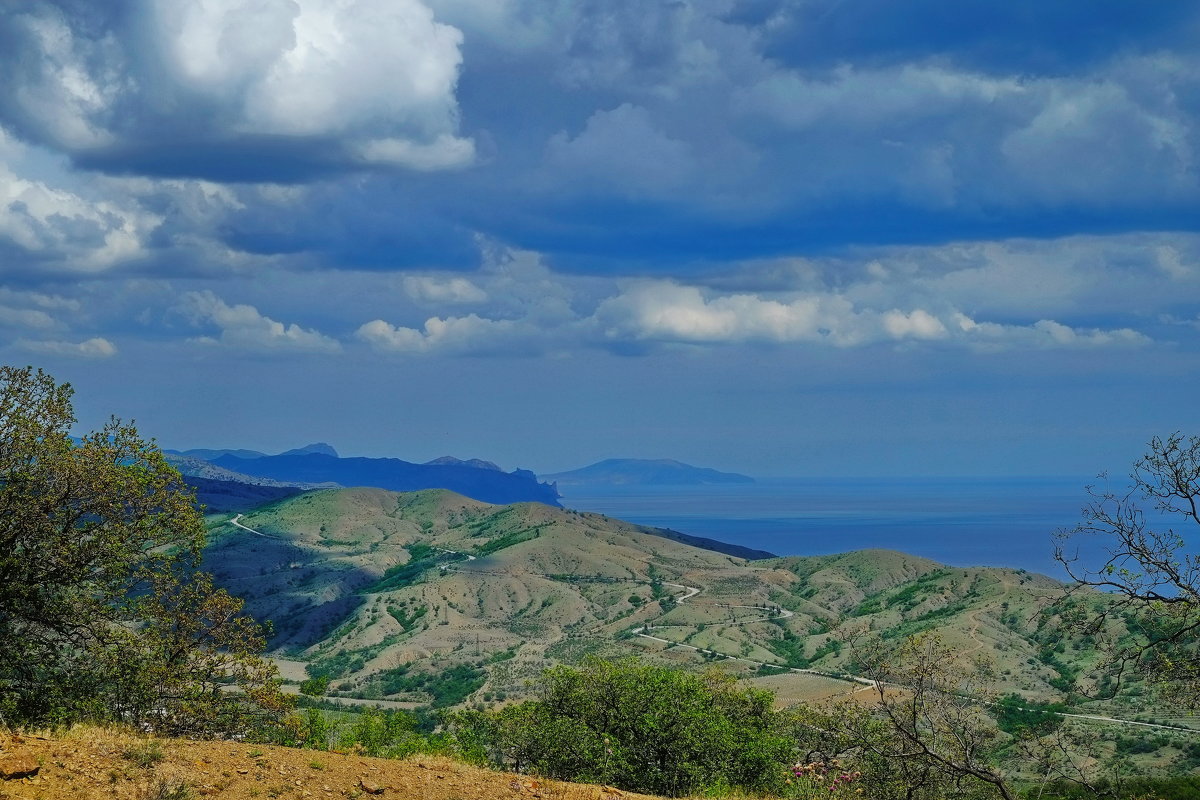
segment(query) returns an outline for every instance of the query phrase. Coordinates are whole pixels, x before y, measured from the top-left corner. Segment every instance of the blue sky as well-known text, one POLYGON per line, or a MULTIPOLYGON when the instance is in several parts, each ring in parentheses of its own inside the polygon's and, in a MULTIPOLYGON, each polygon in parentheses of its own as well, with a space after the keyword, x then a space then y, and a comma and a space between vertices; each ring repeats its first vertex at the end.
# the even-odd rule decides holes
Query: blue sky
POLYGON ((1080 474, 1126 469, 1152 435, 1200 432, 1200 10, 1194 2, 751 0, 529 2, 525 0, 14 0, 0 14, 0 350, 6 363, 34 363, 75 384, 82 427, 118 413, 169 447, 233 446, 275 451, 322 439, 348 453, 425 460, 447 453, 551 472, 614 456, 666 457, 759 475, 1080 474))

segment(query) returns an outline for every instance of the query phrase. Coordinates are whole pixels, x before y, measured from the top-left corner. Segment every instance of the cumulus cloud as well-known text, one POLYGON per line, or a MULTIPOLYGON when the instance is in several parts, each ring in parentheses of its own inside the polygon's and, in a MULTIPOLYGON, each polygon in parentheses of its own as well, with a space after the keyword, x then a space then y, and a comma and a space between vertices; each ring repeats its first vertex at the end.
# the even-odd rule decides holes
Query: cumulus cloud
POLYGON ((20 145, 0 126, 0 242, 6 242, 36 261, 70 272, 96 272, 145 256, 145 241, 161 223, 161 217, 147 211, 129 198, 80 193, 69 187, 20 172, 20 165, 30 158, 29 149, 20 145))
POLYGON ((980 323, 958 312, 954 317, 955 327, 964 334, 967 341, 987 349, 1027 348, 1046 349, 1066 348, 1127 347, 1148 345, 1152 341, 1148 336, 1128 328, 1106 330, 1094 328, 1073 328, 1055 321, 1043 319, 1027 326, 1022 326, 989 322, 980 323))
POLYGON ((488 294, 468 279, 459 277, 443 279, 431 276, 410 275, 405 277, 403 283, 406 293, 415 300, 431 303, 466 304, 480 303, 488 298, 488 294))
MULTIPOLYGON (((772 291, 721 290, 715 278, 707 286, 678 280, 625 279, 605 284, 550 272, 535 253, 489 245, 485 265, 472 279, 410 276, 404 283, 408 295, 425 303, 453 306, 469 300, 483 306, 478 313, 436 315, 417 325, 375 319, 359 326, 354 336, 380 353, 499 355, 529 354, 603 347, 627 353, 665 345, 716 347, 767 345, 852 348, 885 345, 955 347, 986 351, 1013 349, 1062 349, 1142 346, 1153 342, 1149 335, 1126 326, 1073 325, 1050 316, 1025 315, 1029 322, 1000 321, 978 311, 966 314, 956 300, 974 296, 959 286, 957 294, 932 281, 920 267, 919 249, 896 257, 865 257, 854 271, 843 265, 826 276, 819 262, 801 261, 796 279, 804 288, 782 282, 772 291)), ((979 251, 955 247, 950 253, 931 248, 924 255, 936 279, 966 271, 980 282, 980 292, 993 285, 995 276, 978 277, 979 251)), ((1075 305, 1060 298, 1048 310, 1075 315, 1075 305)))
POLYGON ((923 309, 916 309, 907 313, 894 309, 883 314, 882 319, 883 327, 892 338, 897 339, 911 338, 916 339, 937 339, 944 338, 947 334, 946 328, 939 319, 923 309))
POLYGON ((641 281, 626 285, 621 293, 600 303, 594 319, 604 340, 611 342, 629 341, 718 345, 752 342, 781 343, 821 343, 842 347, 862 346, 884 342, 946 341, 994 349, 1030 347, 1034 348, 1123 346, 1149 344, 1151 338, 1131 329, 1074 328, 1046 318, 1027 325, 978 322, 964 314, 953 310, 940 314, 920 307, 909 310, 862 307, 837 292, 805 293, 782 301, 750 294, 707 294, 698 287, 663 281, 641 281))
POLYGON ((603 301, 595 315, 605 339, 720 344, 747 342, 819 342, 846 347, 887 340, 895 341, 945 338, 947 331, 941 320, 920 308, 906 312, 894 308, 886 311, 858 308, 847 298, 835 292, 806 293, 786 299, 772 299, 746 293, 705 295, 699 287, 664 281, 628 283, 620 295, 603 301))
POLYGON ((40 355, 90 359, 101 359, 115 356, 118 352, 116 347, 110 340, 100 337, 95 337, 79 342, 52 340, 38 340, 18 339, 14 344, 19 349, 40 355))
MULTIPOLYGON (((1107 200, 1145 194, 1194 195, 1196 188, 1193 124, 1173 102, 1163 103, 1153 96, 1141 96, 1114 78, 1102 81, 1043 81, 1037 111, 1024 125, 1009 132, 1000 144, 1000 153, 1028 192, 1041 200, 1087 202, 1098 196, 1107 200)), ((1172 80, 1172 68, 1164 64, 1133 65, 1132 70, 1148 69, 1159 80, 1172 80)))
POLYGON ((842 320, 854 313, 847 302, 834 297, 803 297, 786 303, 745 294, 738 294, 706 298, 698 287, 680 285, 673 282, 655 281, 629 283, 622 293, 601 303, 595 315, 605 339, 612 341, 628 339, 709 343, 743 341, 785 341, 818 340, 825 337, 843 335, 842 320))
POLYGON ((431 318, 426 321, 422 330, 400 326, 394 326, 382 320, 374 320, 361 326, 354 335, 378 351, 397 354, 444 353, 467 355, 502 355, 529 354, 541 348, 538 331, 528 324, 519 321, 483 318, 473 313, 464 317, 431 318))
POLYGON ((315 330, 302 328, 298 325, 281 323, 263 315, 253 306, 244 304, 230 305, 210 291, 186 292, 179 309, 195 324, 215 327, 220 330, 219 339, 211 340, 232 348, 255 351, 283 351, 321 353, 340 352, 341 346, 337 341, 315 330))
POLYGON ((461 61, 461 32, 435 20, 432 11, 419 0, 199 0, 182 5, 164 0, 129 0, 124 14, 85 13, 44 0, 8 16, 5 26, 13 44, 5 61, 8 89, 0 108, 26 134, 71 153, 86 163, 116 171, 141 170, 194 175, 221 174, 226 162, 272 155, 271 169, 285 177, 303 167, 374 164, 431 170, 467 164, 475 157, 472 141, 457 136, 458 108, 455 93, 461 61))

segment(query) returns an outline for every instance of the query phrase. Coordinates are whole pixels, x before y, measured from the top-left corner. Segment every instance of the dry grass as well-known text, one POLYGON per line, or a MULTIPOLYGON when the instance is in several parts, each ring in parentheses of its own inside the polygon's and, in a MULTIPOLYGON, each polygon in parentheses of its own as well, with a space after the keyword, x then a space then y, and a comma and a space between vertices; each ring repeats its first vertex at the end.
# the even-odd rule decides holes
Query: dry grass
POLYGON ((39 773, 31 778, 0 782, 0 797, 9 800, 197 800, 206 797, 239 800, 278 798, 404 798, 408 800, 639 800, 645 796, 603 787, 539 779, 481 769, 440 757, 420 756, 401 761, 355 755, 228 742, 202 742, 146 738, 115 728, 80 726, 60 734, 0 734, 0 759, 17 754, 30 755, 42 764, 39 773), (163 757, 144 767, 134 763, 125 753, 161 751, 163 757), (380 795, 368 791, 382 788, 380 795))

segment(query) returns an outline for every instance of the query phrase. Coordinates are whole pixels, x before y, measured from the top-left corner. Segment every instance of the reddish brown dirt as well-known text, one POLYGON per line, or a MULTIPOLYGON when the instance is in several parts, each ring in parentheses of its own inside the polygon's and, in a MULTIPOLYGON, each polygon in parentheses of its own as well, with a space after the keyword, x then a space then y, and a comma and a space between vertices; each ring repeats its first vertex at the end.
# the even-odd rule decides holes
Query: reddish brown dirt
POLYGON ((109 729, 81 728, 51 736, 0 734, 0 775, 4 764, 32 758, 40 765, 37 775, 0 781, 0 800, 200 800, 206 796, 231 800, 281 798, 387 798, 411 800, 642 800, 646 796, 620 792, 607 787, 566 783, 484 770, 439 757, 421 756, 398 760, 242 743, 150 739, 109 729), (139 755, 156 749, 162 753, 161 761, 139 755))

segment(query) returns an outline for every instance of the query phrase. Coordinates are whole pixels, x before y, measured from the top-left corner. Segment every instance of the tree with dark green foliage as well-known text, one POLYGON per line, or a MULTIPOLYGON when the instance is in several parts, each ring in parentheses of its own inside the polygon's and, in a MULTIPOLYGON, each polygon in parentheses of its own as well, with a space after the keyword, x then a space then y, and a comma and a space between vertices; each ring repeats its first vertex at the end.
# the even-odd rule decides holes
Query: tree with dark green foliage
POLYGON ((256 655, 265 646, 263 630, 241 611, 242 602, 213 587, 211 577, 198 570, 205 529, 192 494, 156 446, 140 438, 135 428, 116 419, 77 442, 68 435, 74 420, 71 387, 34 368, 0 367, 0 720, 11 725, 64 723, 83 719, 124 721, 155 732, 203 735, 241 733, 286 708, 273 667, 256 655))
POLYGON ((326 694, 331 678, 327 675, 319 675, 319 676, 307 679, 301 682, 299 687, 301 694, 314 697, 319 697, 326 694))
POLYGON ((1104 590, 1112 601, 1101 606, 1076 604, 1073 615, 1064 615, 1082 633, 1092 637, 1107 656, 1107 669, 1098 672, 1103 680, 1091 688, 1099 696, 1115 694, 1130 676, 1148 676, 1169 700, 1182 709, 1200 710, 1200 556, 1194 551, 1200 534, 1200 437, 1177 434, 1151 440, 1148 452, 1135 462, 1128 487, 1121 489, 1088 487, 1089 502, 1078 525, 1060 533, 1055 555, 1081 588, 1096 587, 1104 590), (1103 564, 1096 567, 1082 563, 1073 541, 1098 538, 1107 552, 1103 564), (1155 515, 1149 519, 1142 506, 1147 504, 1153 508, 1155 515))
POLYGON ((450 727, 465 752, 481 761, 558 778, 609 783, 630 790, 677 796, 711 787, 729 786, 755 792, 781 788, 785 765, 789 764, 794 744, 778 726, 770 692, 738 688, 732 678, 715 672, 700 676, 651 665, 632 659, 613 662, 590 659, 579 668, 560 666, 547 671, 541 680, 538 699, 488 712, 469 711, 450 716, 450 727))
POLYGON ((1024 699, 1018 695, 1011 693, 998 699, 991 708, 1000 729, 1011 735, 1038 735, 1051 733, 1062 727, 1064 719, 1058 712, 1066 711, 1062 704, 1050 705, 1024 699))

